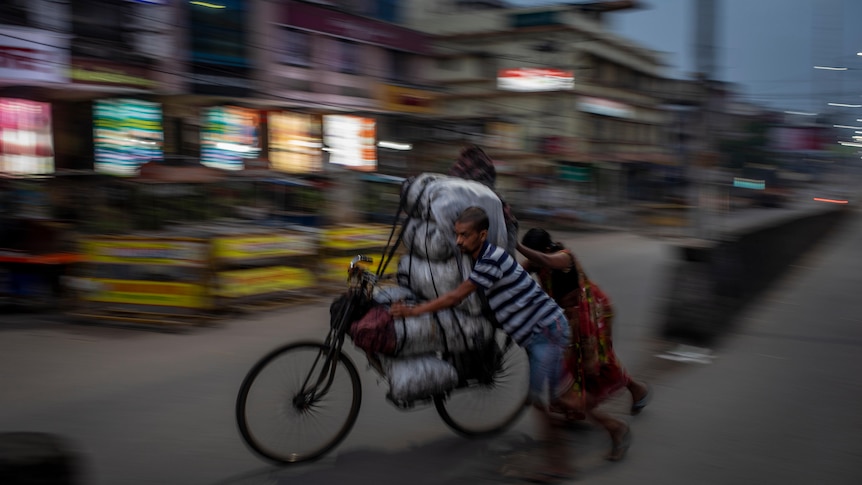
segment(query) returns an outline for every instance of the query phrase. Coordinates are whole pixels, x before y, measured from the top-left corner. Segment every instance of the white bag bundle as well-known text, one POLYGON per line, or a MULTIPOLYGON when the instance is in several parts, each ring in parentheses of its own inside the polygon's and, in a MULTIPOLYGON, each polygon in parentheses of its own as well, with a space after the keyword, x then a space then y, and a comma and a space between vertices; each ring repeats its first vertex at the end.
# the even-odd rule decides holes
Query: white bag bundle
POLYGON ((404 286, 388 285, 387 286, 379 285, 374 287, 372 297, 375 303, 387 305, 400 301, 415 301, 417 298, 409 288, 404 286))
POLYGON ((435 355, 422 355, 385 360, 386 370, 390 388, 388 397, 397 402, 407 402, 419 399, 429 398, 433 396, 450 390, 457 386, 459 380, 457 371, 453 365, 435 355))
MULTIPOLYGON (((442 261, 432 261, 413 255, 405 255, 399 261, 397 275, 398 284, 410 288, 420 299, 432 300, 456 288, 466 279, 470 272, 469 256, 461 255, 442 261)), ((456 307, 461 310, 471 315, 481 315, 481 303, 476 293, 472 294, 456 307)))
POLYGON ((449 231, 441 231, 435 222, 427 221, 417 218, 410 218, 404 227, 403 240, 405 247, 410 253, 432 261, 442 261, 456 256, 459 252, 452 236, 449 231))
POLYGON ((428 189, 428 185, 439 179, 444 179, 449 177, 438 173, 422 173, 407 182, 403 187, 402 197, 404 198, 405 207, 408 217, 412 217, 423 219, 419 215, 421 208, 419 203, 420 199, 424 199, 428 189))
POLYGON ((454 241, 454 223, 463 210, 471 206, 481 207, 487 213, 489 220, 488 242, 506 248, 508 237, 501 201, 495 192, 481 183, 434 173, 425 173, 414 178, 406 189, 406 202, 408 210, 413 209, 409 216, 436 223, 446 240, 454 241))
POLYGON ((433 313, 428 313, 412 317, 396 318, 394 322, 396 337, 396 351, 398 356, 408 356, 448 350, 452 352, 461 352, 473 349, 492 338, 494 330, 490 322, 482 316, 473 316, 457 310, 451 309, 433 313))

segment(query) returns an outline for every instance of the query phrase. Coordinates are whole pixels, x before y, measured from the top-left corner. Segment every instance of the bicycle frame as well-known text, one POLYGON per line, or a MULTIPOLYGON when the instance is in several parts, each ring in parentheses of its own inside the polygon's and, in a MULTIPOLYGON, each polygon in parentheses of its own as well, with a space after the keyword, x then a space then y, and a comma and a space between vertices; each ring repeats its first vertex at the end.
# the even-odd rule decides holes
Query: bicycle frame
POLYGON ((328 391, 333 381, 335 372, 335 365, 337 361, 345 340, 345 336, 352 321, 351 317, 354 309, 361 299, 370 298, 370 294, 377 279, 376 275, 359 266, 359 262, 372 263, 371 259, 363 255, 358 255, 351 261, 348 271, 348 297, 338 316, 337 324, 332 325, 323 343, 328 349, 325 355, 321 353, 312 365, 312 369, 302 386, 303 391, 294 399, 303 403, 314 402, 318 396, 325 395, 328 391), (313 385, 309 386, 310 381, 317 372, 316 368, 323 358, 322 367, 313 385))

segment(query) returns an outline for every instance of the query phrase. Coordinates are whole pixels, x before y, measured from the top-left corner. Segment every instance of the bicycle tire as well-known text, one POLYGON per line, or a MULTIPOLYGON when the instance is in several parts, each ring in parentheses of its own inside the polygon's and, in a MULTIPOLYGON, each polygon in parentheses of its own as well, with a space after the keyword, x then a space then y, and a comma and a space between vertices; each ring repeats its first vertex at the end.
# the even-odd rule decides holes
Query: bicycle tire
POLYGON ((489 436, 503 431, 513 424, 527 408, 529 388, 529 362, 526 352, 500 330, 496 330, 495 334, 501 350, 500 361, 490 383, 474 383, 467 387, 456 389, 445 395, 434 396, 435 408, 445 424, 458 434, 465 437, 474 438, 489 436))
POLYGON ((307 376, 314 371, 311 365, 315 358, 324 354, 330 347, 318 342, 296 342, 277 348, 259 360, 246 375, 239 390, 236 405, 236 416, 240 433, 247 446, 260 456, 276 464, 285 465, 316 460, 337 446, 349 433, 356 421, 361 403, 361 382, 355 366, 343 351, 338 353, 332 386, 321 398, 300 408, 294 399, 298 395, 307 376), (307 436, 303 432, 327 429, 331 420, 333 432, 323 436, 307 436), (343 395, 348 393, 350 398, 344 399, 343 395))

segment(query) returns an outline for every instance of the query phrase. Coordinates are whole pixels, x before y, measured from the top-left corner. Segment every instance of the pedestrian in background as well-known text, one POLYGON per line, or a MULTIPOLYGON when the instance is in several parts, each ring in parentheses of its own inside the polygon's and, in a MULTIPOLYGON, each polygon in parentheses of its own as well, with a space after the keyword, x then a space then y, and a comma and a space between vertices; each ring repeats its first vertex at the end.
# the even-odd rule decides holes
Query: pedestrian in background
POLYGON ((550 234, 543 229, 533 228, 526 233, 516 248, 528 259, 523 263, 528 272, 537 273, 541 286, 563 309, 571 327, 573 348, 567 362, 575 380, 575 386, 579 396, 579 405, 583 413, 568 413, 568 417, 574 419, 585 416, 597 422, 607 430, 611 437, 613 445, 607 459, 617 461, 624 457, 629 445, 630 437, 629 427, 625 422, 597 409, 598 405, 623 388, 627 388, 632 397, 631 415, 639 414, 647 403, 649 396, 649 387, 635 380, 626 372, 613 349, 612 330, 613 310, 609 299, 599 286, 590 280, 572 252, 559 243, 553 242, 550 234))

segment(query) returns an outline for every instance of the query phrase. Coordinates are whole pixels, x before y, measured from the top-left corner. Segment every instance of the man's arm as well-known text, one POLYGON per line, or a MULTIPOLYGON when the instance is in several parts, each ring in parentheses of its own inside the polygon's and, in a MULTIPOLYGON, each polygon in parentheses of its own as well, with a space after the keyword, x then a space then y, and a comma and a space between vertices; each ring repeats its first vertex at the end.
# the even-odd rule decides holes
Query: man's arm
POLYGON ((424 313, 433 312, 448 308, 454 307, 476 290, 477 286, 469 279, 463 282, 455 289, 442 295, 435 299, 418 305, 413 307, 408 306, 401 302, 397 302, 390 307, 390 312, 393 317, 401 317, 416 316, 424 313))

